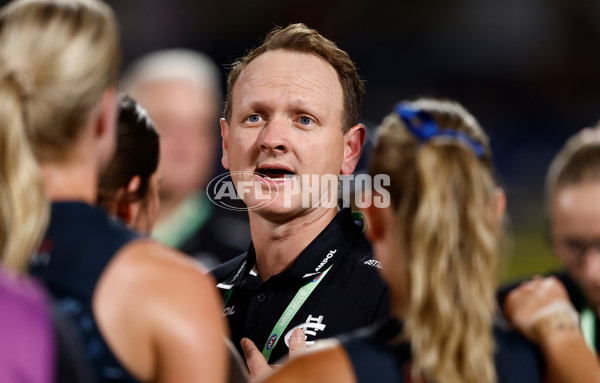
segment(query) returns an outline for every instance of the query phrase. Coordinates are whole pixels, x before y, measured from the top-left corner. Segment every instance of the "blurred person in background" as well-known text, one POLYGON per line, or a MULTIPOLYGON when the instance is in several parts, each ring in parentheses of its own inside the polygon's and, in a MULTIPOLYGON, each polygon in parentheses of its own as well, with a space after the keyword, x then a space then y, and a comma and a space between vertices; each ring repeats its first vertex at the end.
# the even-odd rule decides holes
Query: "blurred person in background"
MULTIPOLYGON (((554 253, 563 265, 563 270, 554 274, 567 290, 570 299, 581 318, 581 327, 588 346, 597 353, 600 342, 599 323, 600 313, 600 127, 583 129, 569 139, 551 162, 546 178, 545 195, 545 206, 549 225, 548 234, 550 244, 554 253)), ((502 304, 507 294, 517 285, 513 284, 503 287, 498 294, 499 299, 502 304)))
POLYGON ((220 315, 220 303, 212 280, 185 256, 129 231, 120 221, 111 218, 96 206, 98 178, 101 170, 109 163, 115 148, 117 112, 116 87, 120 57, 117 23, 111 9, 103 2, 95 0, 24 0, 9 3, 0 14, 0 59, 3 83, 3 122, 26 133, 31 151, 39 164, 46 193, 52 201, 48 228, 41 246, 30 262, 29 271, 44 283, 56 301, 55 307, 71 319, 81 337, 86 356, 100 382, 175 382, 190 381, 223 382, 226 374, 226 353, 222 338, 227 331, 220 315))
POLYGON ((153 236, 165 244, 177 248, 201 261, 208 267, 215 266, 238 255, 247 248, 250 238, 247 216, 244 212, 231 212, 211 203, 205 190, 210 180, 215 174, 216 159, 219 148, 218 135, 218 116, 221 105, 221 90, 220 71, 210 58, 194 51, 175 49, 150 53, 140 58, 130 66, 122 82, 123 88, 147 110, 161 136, 161 149, 159 169, 162 178, 160 188, 161 206, 153 236))
POLYGON ((565 268, 555 276, 565 285, 572 303, 581 317, 581 327, 589 347, 597 353, 600 348, 600 197, 600 126, 582 130, 570 138, 552 161, 546 179, 546 209, 550 227, 549 232, 552 249, 565 268))
MULTIPOLYGON (((398 104, 394 112, 386 117, 378 129, 369 164, 369 174, 390 176, 388 207, 376 207, 375 201, 385 196, 377 191, 366 191, 371 204, 363 210, 369 224, 367 235, 382 266, 379 270, 390 289, 392 319, 379 325, 340 337, 295 358, 266 378, 266 382, 429 382, 446 383, 541 382, 540 365, 533 346, 520 334, 509 330, 496 311, 495 291, 498 272, 501 223, 506 203, 504 194, 494 181, 491 152, 487 136, 471 114, 456 102, 430 99, 398 104)), ((269 371, 255 347, 247 352, 251 372, 269 371)))
POLYGON ((146 112, 136 101, 126 95, 120 95, 119 100, 119 113, 117 129, 117 146, 112 159, 100 177, 98 193, 98 204, 113 216, 120 218, 126 223, 128 227, 141 233, 150 234, 156 219, 160 204, 159 195, 159 175, 158 170, 160 141, 158 133, 146 112))
MULTIPOLYGON (((563 265, 563 270, 554 274, 554 282, 563 285, 555 290, 565 289, 569 300, 576 310, 575 315, 579 317, 580 324, 572 332, 581 332, 590 350, 597 356, 600 345, 600 335, 598 331, 600 325, 600 127, 586 128, 569 138, 551 163, 546 177, 545 196, 546 213, 549 225, 548 236, 553 252, 563 265)), ((511 294, 522 295, 511 292, 518 285, 512 284, 502 288, 497 295, 502 305, 510 305, 511 294)), ((525 320, 517 321, 526 333, 531 333, 527 330, 525 320)), ((519 317, 520 310, 508 308, 515 312, 514 316, 519 317)), ((552 334, 553 326, 547 331, 552 334)), ((562 358, 567 362, 572 359, 562 358)), ((527 300, 521 298, 516 301, 527 300)), ((557 318, 556 323, 561 323, 557 318)))

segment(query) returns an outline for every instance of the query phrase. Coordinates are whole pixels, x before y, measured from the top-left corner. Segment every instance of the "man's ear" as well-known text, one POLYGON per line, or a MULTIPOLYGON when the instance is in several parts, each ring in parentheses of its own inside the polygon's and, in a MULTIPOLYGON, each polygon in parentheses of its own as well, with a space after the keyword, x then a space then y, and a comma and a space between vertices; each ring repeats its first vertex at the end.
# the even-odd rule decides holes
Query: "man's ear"
POLYGON ((222 157, 221 161, 222 165, 225 169, 229 169, 228 152, 228 141, 229 125, 225 118, 221 118, 220 121, 221 130, 222 144, 222 157))
POLYGON ((359 160, 366 137, 366 130, 364 124, 357 124, 351 128, 344 136, 344 157, 341 169, 341 175, 351 175, 354 171, 359 160))

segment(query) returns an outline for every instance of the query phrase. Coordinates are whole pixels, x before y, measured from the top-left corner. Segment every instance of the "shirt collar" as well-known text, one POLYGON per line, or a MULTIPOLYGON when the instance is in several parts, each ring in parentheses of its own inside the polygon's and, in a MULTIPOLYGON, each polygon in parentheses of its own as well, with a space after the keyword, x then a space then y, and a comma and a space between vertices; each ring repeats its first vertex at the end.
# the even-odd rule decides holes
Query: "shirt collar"
POLYGON ((362 221, 355 221, 350 208, 342 208, 322 232, 303 250, 292 264, 291 267, 282 273, 289 277, 301 279, 306 278, 313 277, 324 271, 339 260, 343 255, 361 235, 362 229, 362 221))
MULTIPOLYGON (((313 278, 338 261, 343 255, 362 234, 363 224, 362 220, 355 220, 350 208, 342 208, 325 228, 299 255, 289 268, 283 272, 272 277, 275 280, 281 278, 291 278, 296 279, 313 278)), ((247 274, 249 274, 256 263, 256 255, 254 247, 251 243, 245 257, 240 257, 240 261, 234 268, 228 279, 222 283, 223 286, 234 287, 240 284, 247 274)))

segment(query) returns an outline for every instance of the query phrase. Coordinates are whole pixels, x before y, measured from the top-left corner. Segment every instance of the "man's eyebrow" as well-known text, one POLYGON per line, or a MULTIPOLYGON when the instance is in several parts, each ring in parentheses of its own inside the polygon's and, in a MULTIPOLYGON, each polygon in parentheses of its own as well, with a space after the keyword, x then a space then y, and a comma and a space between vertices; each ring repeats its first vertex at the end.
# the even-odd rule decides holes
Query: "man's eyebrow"
POLYGON ((296 112, 303 111, 309 112, 313 114, 326 113, 326 109, 322 103, 316 101, 309 98, 293 98, 289 103, 290 108, 296 112))
POLYGON ((254 111, 267 111, 270 109, 268 103, 259 98, 249 98, 249 101, 245 103, 245 104, 242 109, 242 110, 247 111, 251 110, 254 111))
MULTIPOLYGON (((287 108, 295 112, 304 112, 314 114, 319 113, 325 113, 324 108, 317 102, 312 101, 307 99, 295 98, 294 99, 287 101, 287 108)), ((249 101, 245 104, 241 110, 245 112, 250 111, 265 112, 269 112, 276 108, 269 104, 269 102, 266 102, 260 99, 249 99, 249 101)))

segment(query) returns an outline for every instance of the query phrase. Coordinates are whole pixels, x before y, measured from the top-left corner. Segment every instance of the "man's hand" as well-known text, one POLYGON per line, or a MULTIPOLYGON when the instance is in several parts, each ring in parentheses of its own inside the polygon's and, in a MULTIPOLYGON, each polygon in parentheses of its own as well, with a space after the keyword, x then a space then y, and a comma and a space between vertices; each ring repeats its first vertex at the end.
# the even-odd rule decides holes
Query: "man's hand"
MULTIPOLYGON (((256 345, 249 338, 243 338, 241 341, 241 345, 244 353, 250 376, 248 381, 251 383, 257 382, 261 378, 268 374, 273 369, 279 367, 276 365, 269 365, 256 345)), ((289 358, 293 358, 304 351, 306 349, 305 334, 303 330, 300 328, 293 331, 290 339, 289 352, 289 358)))

